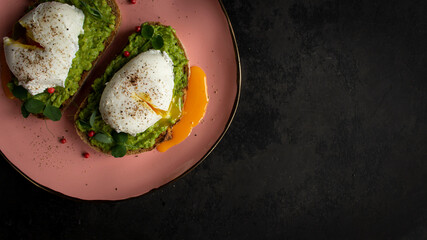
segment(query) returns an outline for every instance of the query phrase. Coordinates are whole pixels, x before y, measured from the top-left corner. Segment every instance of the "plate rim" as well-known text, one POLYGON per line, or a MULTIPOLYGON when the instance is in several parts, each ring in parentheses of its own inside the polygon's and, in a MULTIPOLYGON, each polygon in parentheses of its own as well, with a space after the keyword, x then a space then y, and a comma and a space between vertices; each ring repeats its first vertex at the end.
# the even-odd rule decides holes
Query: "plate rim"
POLYGON ((47 192, 60 197, 76 201, 87 202, 119 202, 137 198, 149 195, 156 191, 161 189, 173 183, 182 178, 192 171, 202 163, 213 151, 218 145, 227 133, 236 114, 240 100, 242 79, 242 70, 239 51, 236 36, 228 14, 222 1, 223 0, 218 0, 219 3, 228 23, 230 33, 232 38, 236 61, 237 73, 236 79, 237 83, 237 92, 232 111, 225 127, 219 138, 215 142, 211 148, 207 151, 205 155, 186 171, 177 177, 158 187, 150 190, 149 191, 139 195, 116 200, 90 200, 84 199, 77 197, 73 197, 52 189, 37 182, 24 173, 9 160, 0 149, 0 154, 19 174, 25 178, 34 185, 39 188, 47 192))

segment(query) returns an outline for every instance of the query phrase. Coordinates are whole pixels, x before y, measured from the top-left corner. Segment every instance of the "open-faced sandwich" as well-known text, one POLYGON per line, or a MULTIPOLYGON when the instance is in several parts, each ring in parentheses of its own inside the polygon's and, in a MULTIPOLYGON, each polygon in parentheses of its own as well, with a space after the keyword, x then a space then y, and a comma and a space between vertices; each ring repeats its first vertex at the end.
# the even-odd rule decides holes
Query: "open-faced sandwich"
POLYGON ((70 103, 83 84, 99 57, 112 41, 118 30, 120 23, 120 12, 115 0, 38 0, 30 8, 28 13, 18 21, 13 30, 13 36, 4 38, 4 48, 7 65, 12 73, 11 82, 7 85, 15 97, 23 101, 21 110, 24 117, 28 117, 30 113, 42 118, 48 118, 56 121, 60 119, 64 110, 70 103))
POLYGON ((144 23, 141 27, 141 31, 130 36, 129 43, 124 49, 122 54, 112 61, 101 78, 95 80, 92 92, 81 105, 75 116, 75 126, 80 137, 93 148, 101 152, 110 153, 116 157, 148 151, 152 149, 158 144, 170 138, 170 130, 181 118, 186 95, 189 72, 188 60, 184 49, 173 28, 156 23, 144 23))

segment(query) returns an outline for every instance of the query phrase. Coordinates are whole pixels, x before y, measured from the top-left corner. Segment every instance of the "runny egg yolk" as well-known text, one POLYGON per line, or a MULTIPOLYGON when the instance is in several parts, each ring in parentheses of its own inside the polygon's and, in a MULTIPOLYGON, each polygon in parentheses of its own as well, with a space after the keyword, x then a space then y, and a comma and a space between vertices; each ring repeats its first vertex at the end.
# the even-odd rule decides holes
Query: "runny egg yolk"
POLYGON ((12 77, 6 62, 5 55, 4 51, 0 51, 1 52, 0 54, 1 74, 0 78, 1 76, 2 87, 7 98, 8 97, 9 99, 13 99, 15 98, 10 90, 7 85, 11 80, 11 76, 12 77))
POLYGON ((185 102, 183 111, 183 115, 181 119, 172 129, 172 139, 162 143, 157 146, 157 150, 160 152, 165 152, 170 148, 178 144, 184 140, 189 136, 191 132, 193 127, 197 126, 204 116, 206 111, 207 105, 209 101, 207 90, 206 75, 203 70, 199 67, 191 67, 191 74, 188 83, 187 97, 185 102))
POLYGON ((142 101, 140 102, 149 106, 156 114, 161 116, 163 117, 167 117, 168 111, 164 111, 159 109, 153 104, 152 105, 152 101, 149 95, 145 93, 138 93, 140 94, 135 94, 134 99, 142 101))

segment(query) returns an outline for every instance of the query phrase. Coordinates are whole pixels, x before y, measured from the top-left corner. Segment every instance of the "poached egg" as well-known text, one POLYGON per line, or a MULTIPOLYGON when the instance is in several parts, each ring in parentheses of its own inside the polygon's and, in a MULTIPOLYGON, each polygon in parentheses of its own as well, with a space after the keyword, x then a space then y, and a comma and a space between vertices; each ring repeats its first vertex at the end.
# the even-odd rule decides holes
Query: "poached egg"
POLYGON ((85 15, 80 9, 70 5, 57 2, 47 2, 39 5, 19 20, 20 25, 26 29, 26 36, 40 46, 25 44, 7 37, 3 38, 6 61, 12 73, 18 80, 19 84, 28 90, 30 94, 35 95, 41 93, 48 88, 58 86, 65 87, 65 81, 74 59, 79 48, 79 35, 84 32, 83 26, 85 15))
POLYGON ((174 85, 174 81, 173 62, 166 52, 162 52, 158 50, 149 50, 138 55, 131 60, 117 72, 107 84, 101 97, 99 108, 102 117, 105 122, 118 132, 123 132, 133 136, 144 131, 153 125, 163 117, 168 111, 172 101, 174 85))

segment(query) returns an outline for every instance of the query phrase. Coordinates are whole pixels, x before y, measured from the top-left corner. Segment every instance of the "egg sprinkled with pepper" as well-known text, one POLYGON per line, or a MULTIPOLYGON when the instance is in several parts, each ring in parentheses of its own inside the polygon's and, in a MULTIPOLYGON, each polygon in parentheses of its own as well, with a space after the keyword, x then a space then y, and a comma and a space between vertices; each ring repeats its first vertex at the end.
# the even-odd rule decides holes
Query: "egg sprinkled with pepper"
POLYGON ((57 2, 47 2, 39 5, 19 20, 19 24, 26 29, 26 38, 14 39, 6 37, 3 39, 6 61, 12 73, 18 80, 19 84, 28 90, 30 94, 35 95, 41 93, 47 89, 52 88, 57 86, 64 87, 67 76, 77 52, 79 49, 79 35, 83 33, 83 26, 85 15, 80 9, 70 5, 57 2))
POLYGON ((131 60, 113 76, 104 89, 100 102, 99 109, 104 121, 119 133, 122 132, 135 136, 153 125, 167 114, 172 101, 174 85, 174 81, 173 62, 166 52, 162 52, 158 50, 149 50, 138 55, 131 60))

